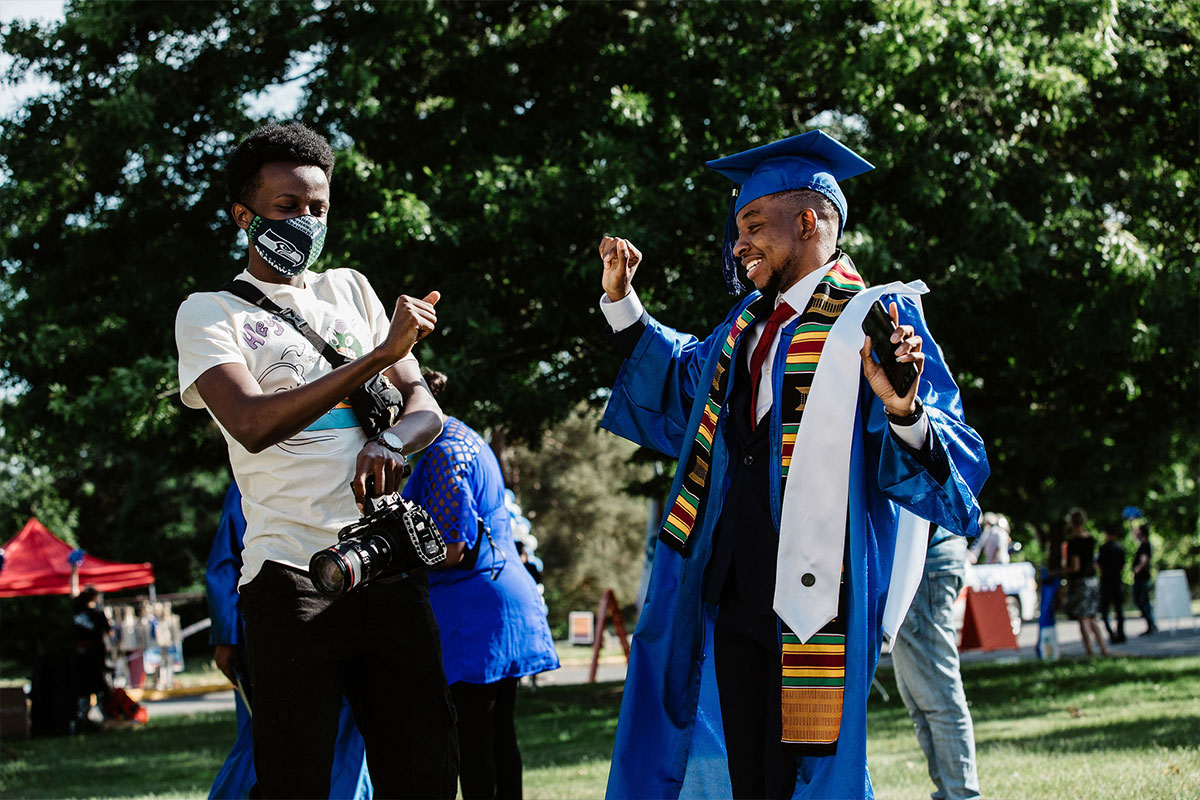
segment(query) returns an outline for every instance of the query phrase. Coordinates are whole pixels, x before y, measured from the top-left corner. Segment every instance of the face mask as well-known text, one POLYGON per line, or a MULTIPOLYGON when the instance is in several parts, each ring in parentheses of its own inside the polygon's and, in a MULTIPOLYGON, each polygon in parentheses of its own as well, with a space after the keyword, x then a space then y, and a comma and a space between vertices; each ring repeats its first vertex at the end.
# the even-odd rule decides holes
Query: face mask
POLYGON ((251 243, 265 262, 282 275, 289 277, 297 275, 312 265, 321 254, 327 230, 326 226, 314 216, 304 215, 282 220, 269 220, 255 214, 247 231, 251 243))

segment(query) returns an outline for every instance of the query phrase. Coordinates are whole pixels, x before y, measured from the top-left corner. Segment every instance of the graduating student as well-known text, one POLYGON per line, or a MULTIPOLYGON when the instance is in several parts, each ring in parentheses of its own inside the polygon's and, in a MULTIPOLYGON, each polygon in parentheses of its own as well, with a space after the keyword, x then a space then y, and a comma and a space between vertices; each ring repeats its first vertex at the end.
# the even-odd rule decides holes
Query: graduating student
POLYGON ((872 796, 865 755, 866 700, 885 631, 893 635, 921 576, 929 521, 955 534, 977 535, 980 511, 976 496, 989 471, 980 437, 964 423, 958 390, 920 312, 921 283, 870 288, 838 243, 849 209, 838 182, 872 169, 872 165, 823 132, 814 131, 708 163, 738 185, 725 246, 725 274, 731 291, 739 289, 738 261, 755 287, 705 339, 677 332, 646 314, 630 284, 643 255, 626 240, 605 237, 599 249, 604 263, 602 308, 624 357, 603 421, 604 428, 679 460, 644 609, 636 629, 608 788, 610 797, 716 796, 832 798, 872 796), (883 299, 896 326, 889 342, 901 362, 915 365, 920 376, 900 395, 876 362, 859 325, 874 300, 883 299))

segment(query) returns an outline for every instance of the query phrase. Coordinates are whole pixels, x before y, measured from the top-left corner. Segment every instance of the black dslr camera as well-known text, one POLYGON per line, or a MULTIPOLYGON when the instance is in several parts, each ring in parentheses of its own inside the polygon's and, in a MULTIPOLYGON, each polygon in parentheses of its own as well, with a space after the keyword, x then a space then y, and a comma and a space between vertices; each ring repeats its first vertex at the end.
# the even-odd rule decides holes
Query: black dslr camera
POLYGON ((435 566, 446 561, 447 550, 444 540, 432 516, 417 503, 395 495, 367 501, 372 510, 359 521, 339 530, 337 544, 314 554, 310 560, 309 574, 315 588, 328 597, 343 595, 357 587, 386 576, 399 575, 435 566))

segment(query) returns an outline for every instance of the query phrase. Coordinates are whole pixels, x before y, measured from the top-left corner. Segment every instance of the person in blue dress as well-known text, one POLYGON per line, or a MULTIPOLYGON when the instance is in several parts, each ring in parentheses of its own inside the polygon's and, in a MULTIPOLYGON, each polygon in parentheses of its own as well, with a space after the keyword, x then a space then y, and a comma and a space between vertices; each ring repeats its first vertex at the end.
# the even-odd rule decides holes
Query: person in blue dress
MULTIPOLYGON (((237 582, 241 573, 243 542, 246 526, 240 491, 235 481, 228 489, 224 501, 221 519, 208 559, 205 578, 211 625, 210 642, 215 646, 214 658, 218 666, 236 687, 235 700, 237 720, 237 734, 232 748, 215 779, 209 794, 210 800, 245 800, 257 779, 254 767, 251 709, 246 706, 250 696, 248 661, 243 636, 243 623, 238 608, 237 582)), ((355 724, 348 702, 343 700, 331 773, 330 798, 361 800, 372 800, 373 790, 366 763, 364 742, 355 724)))
MULTIPOLYGON (((441 636, 443 664, 457 712, 463 798, 520 798, 522 794, 522 764, 514 722, 516 690, 520 677, 558 668, 557 654, 535 582, 523 565, 515 545, 500 467, 494 453, 475 430, 454 417, 443 416, 443 433, 426 449, 401 494, 423 506, 433 515, 448 545, 447 566, 429 573, 430 597, 441 636)), ((425 371, 423 376, 437 398, 448 381, 442 373, 425 371)))

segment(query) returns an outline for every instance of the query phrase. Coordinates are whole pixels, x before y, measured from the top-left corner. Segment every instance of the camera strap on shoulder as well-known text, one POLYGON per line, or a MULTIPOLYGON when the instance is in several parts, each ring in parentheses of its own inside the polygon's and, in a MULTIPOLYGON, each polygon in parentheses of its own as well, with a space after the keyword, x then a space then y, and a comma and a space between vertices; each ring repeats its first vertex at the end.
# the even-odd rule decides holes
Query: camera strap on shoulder
POLYGON ((221 287, 221 291, 228 291, 241 299, 277 316, 290 324, 313 345, 330 364, 336 368, 350 361, 347 357, 338 352, 326 341, 293 309, 281 307, 269 298, 258 288, 246 281, 234 279, 221 287))
MULTIPOLYGON (((347 398, 366 437, 372 439, 394 424, 401 412, 404 404, 403 396, 383 374, 378 374, 353 391, 347 398)), ((281 307, 270 299, 257 287, 245 281, 235 279, 225 284, 222 289, 286 321, 307 339, 329 364, 336 369, 351 360, 326 341, 293 309, 281 307)))

